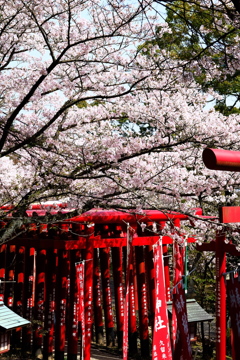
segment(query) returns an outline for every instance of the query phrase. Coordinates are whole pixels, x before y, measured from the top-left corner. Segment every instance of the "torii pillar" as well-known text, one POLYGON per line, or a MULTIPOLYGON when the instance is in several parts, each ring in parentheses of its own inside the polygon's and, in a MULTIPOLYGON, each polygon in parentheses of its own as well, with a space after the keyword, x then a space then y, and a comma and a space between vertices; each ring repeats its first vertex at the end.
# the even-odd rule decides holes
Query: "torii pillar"
MULTIPOLYGON (((216 312, 216 360, 226 360, 226 285, 224 279, 224 274, 226 271, 226 252, 236 256, 240 256, 240 252, 238 252, 233 244, 225 244, 225 235, 221 233, 218 233, 215 241, 197 246, 198 251, 216 251, 216 280, 217 286, 216 293, 217 297, 216 312)), ((240 172, 240 152, 227 150, 206 148, 203 152, 203 161, 206 167, 213 170, 218 170, 240 172)), ((227 223, 240 222, 240 207, 221 207, 219 217, 220 223, 227 223)))

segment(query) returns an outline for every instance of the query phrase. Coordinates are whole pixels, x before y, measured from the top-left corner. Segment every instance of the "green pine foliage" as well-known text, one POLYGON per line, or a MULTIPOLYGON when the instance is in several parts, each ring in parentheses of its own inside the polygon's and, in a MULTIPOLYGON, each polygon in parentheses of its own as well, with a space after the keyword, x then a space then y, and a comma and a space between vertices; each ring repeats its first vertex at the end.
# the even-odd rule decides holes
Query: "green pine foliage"
MULTIPOLYGON (((240 111, 238 102, 240 94, 240 71, 233 71, 227 75, 225 70, 233 67, 232 65, 235 59, 230 50, 234 46, 238 46, 240 30, 229 25, 220 8, 203 8, 199 1, 189 2, 179 0, 172 2, 166 6, 167 14, 166 21, 169 26, 171 31, 167 31, 162 34, 163 28, 159 27, 156 31, 156 40, 150 45, 157 45, 160 51, 164 50, 174 59, 178 59, 184 62, 183 69, 186 74, 190 73, 198 84, 201 85, 202 90, 205 91, 211 88, 224 97, 216 101, 216 109, 225 115, 229 115, 233 113, 239 113, 240 111), (201 71, 195 72, 193 64, 196 60, 201 71), (209 58, 211 62, 203 61, 209 58), (217 70, 214 76, 213 68, 217 70), (231 105, 229 105, 229 98, 231 98, 231 105), (212 63, 212 69, 208 65, 212 63)), ((149 42, 142 45, 142 50, 147 56, 150 43, 149 42)), ((233 16, 233 9, 229 8, 228 14, 230 18, 233 16)))

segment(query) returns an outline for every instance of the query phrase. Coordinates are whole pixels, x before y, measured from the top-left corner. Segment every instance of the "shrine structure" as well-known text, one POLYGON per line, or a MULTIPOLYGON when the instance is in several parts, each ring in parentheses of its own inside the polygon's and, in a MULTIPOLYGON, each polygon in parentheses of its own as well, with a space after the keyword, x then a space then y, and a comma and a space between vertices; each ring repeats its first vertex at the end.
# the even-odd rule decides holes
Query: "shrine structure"
MULTIPOLYGON (((174 212, 163 212, 155 210, 145 210, 140 213, 94 209, 76 217, 63 221, 49 221, 47 225, 41 219, 46 213, 46 209, 39 205, 34 205, 27 211, 28 221, 22 227, 21 234, 14 239, 0 246, 0 279, 8 282, 0 284, 0 298, 7 306, 20 315, 32 321, 32 326, 13 333, 13 344, 27 348, 32 344, 35 353, 41 351, 44 359, 50 359, 53 353, 55 360, 62 360, 67 352, 67 360, 76 360, 81 346, 80 340, 84 332, 84 347, 81 359, 89 360, 91 353, 91 341, 94 336, 97 343, 101 342, 103 335, 107 345, 114 344, 116 334, 119 350, 123 345, 124 301, 126 265, 127 227, 130 226, 133 232, 132 240, 133 254, 129 277, 130 290, 129 305, 129 353, 134 354, 137 350, 137 333, 139 333, 142 357, 150 355, 149 335, 149 325, 153 325, 155 309, 155 294, 153 254, 153 245, 158 241, 161 230, 167 222, 172 223, 173 235, 184 221, 188 220, 188 216, 174 212), (85 318, 79 323, 79 308, 81 308, 85 318), (79 297, 79 292, 83 293, 82 309, 79 297), (84 262, 84 274, 79 266, 84 262)), ((168 267, 168 255, 164 259, 165 273, 165 291, 166 301, 170 300, 170 285, 168 267)), ((167 255, 167 245, 173 243, 173 237, 162 236, 162 252, 167 255)), ((68 209, 62 205, 61 209, 52 207, 51 214, 53 216, 60 212, 68 213, 68 209)), ((10 214, 1 224, 2 228, 6 226, 12 215, 10 214)), ((195 214, 201 216, 201 209, 196 209, 195 214)), ((187 238, 186 242, 194 242, 195 238, 187 238)))

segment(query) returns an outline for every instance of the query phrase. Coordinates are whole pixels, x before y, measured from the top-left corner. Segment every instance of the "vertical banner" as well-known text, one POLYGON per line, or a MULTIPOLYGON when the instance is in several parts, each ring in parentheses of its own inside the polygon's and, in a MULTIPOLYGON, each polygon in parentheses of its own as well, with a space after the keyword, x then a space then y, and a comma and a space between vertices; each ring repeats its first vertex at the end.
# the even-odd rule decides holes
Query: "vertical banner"
POLYGON ((110 248, 101 248, 100 251, 100 266, 101 270, 102 288, 103 301, 104 313, 105 322, 106 336, 106 340, 107 346, 113 346, 114 344, 114 324, 112 306, 112 297, 110 283, 110 248))
POLYGON ((150 318, 149 317, 150 324, 149 324, 152 328, 152 334, 153 332, 154 321, 155 305, 155 273, 153 257, 153 245, 149 245, 145 247, 145 254, 146 272, 148 289, 148 293, 147 294, 149 298, 149 302, 150 318))
POLYGON ((85 259, 84 268, 84 292, 85 326, 84 349, 84 355, 83 360, 90 360, 91 356, 91 347, 92 333, 93 317, 92 319, 93 313, 93 261, 94 255, 93 236, 92 235, 94 231, 92 223, 88 230, 90 235, 86 239, 85 259))
POLYGON ((182 359, 187 360, 192 360, 192 352, 189 335, 188 320, 187 315, 186 304, 185 293, 183 285, 183 281, 179 281, 181 282, 176 286, 175 292, 173 296, 173 306, 175 310, 177 321, 177 334, 176 339, 173 359, 176 360, 182 359))
POLYGON ((82 346, 81 349, 81 359, 84 359, 85 338, 85 321, 84 302, 84 261, 80 263, 76 264, 76 270, 78 291, 79 295, 78 306, 77 312, 78 310, 78 318, 81 323, 82 346))
POLYGON ((133 230, 128 223, 127 228, 127 254, 126 275, 126 283, 125 302, 124 313, 123 334, 123 360, 127 360, 128 358, 128 326, 129 308, 129 304, 130 284, 130 267, 132 262, 133 254, 132 244, 133 234, 133 230))
POLYGON ((78 260, 80 256, 80 250, 71 250, 70 253, 70 274, 69 278, 70 282, 69 291, 68 305, 67 328, 68 329, 67 334, 67 340, 68 344, 67 351, 67 359, 73 359, 77 358, 78 350, 79 326, 79 288, 78 284, 77 273, 76 260, 78 260))
POLYGON ((240 359, 240 281, 239 276, 235 277, 233 273, 232 272, 230 279, 226 280, 227 290, 227 294, 229 306, 229 310, 231 319, 231 326, 233 339, 232 340, 232 355, 233 359, 240 359))
POLYGON ((170 341, 169 327, 168 320, 166 299, 165 292, 165 279, 163 261, 162 244, 161 240, 153 247, 154 255, 155 277, 155 285, 156 303, 155 310, 154 331, 153 335, 152 356, 152 360, 172 360, 171 346, 170 341))
POLYGON ((164 264, 165 282, 165 289, 166 301, 171 301, 170 283, 169 263, 168 250, 168 245, 163 245, 163 258, 164 264))
POLYGON ((123 338, 123 333, 124 311, 124 300, 123 285, 122 281, 123 265, 123 254, 122 247, 112 247, 112 263, 114 264, 113 269, 114 286, 115 296, 116 317, 117 323, 117 329, 118 335, 117 333, 118 341, 118 349, 122 348, 123 338))
POLYGON ((94 313, 95 335, 95 339, 96 343, 102 345, 103 341, 103 327, 102 308, 102 304, 101 283, 100 275, 99 254, 99 248, 95 248, 94 251, 94 264, 93 285, 93 289, 94 309, 94 313))
POLYGON ((149 344, 148 321, 148 311, 147 294, 146 273, 145 261, 144 256, 144 246, 135 246, 135 256, 136 260, 137 280, 138 299, 139 309, 139 327, 141 346, 141 355, 143 358, 149 356, 149 344))
POLYGON ((132 260, 129 271, 129 312, 128 310, 129 317, 128 324, 129 322, 128 331, 128 354, 131 355, 136 354, 138 350, 137 349, 137 315, 136 311, 137 307, 136 287, 136 283, 135 281, 136 279, 134 265, 134 250, 136 249, 133 249, 132 260))
MULTIPOLYGON (((173 265, 174 271, 173 295, 175 291, 177 286, 177 285, 182 279, 184 272, 184 260, 183 262, 184 256, 184 249, 181 245, 180 247, 178 241, 175 240, 173 246, 173 255, 174 267, 173 265)), ((174 306, 172 308, 172 345, 173 349, 175 348, 175 344, 177 335, 177 319, 176 310, 174 306)))
MULTIPOLYGON (((179 267, 178 263, 182 260, 178 259, 179 253, 179 247, 177 242, 175 241, 173 241, 173 272, 174 270, 173 278, 174 276, 173 283, 173 294, 175 290, 175 288, 180 280, 182 274, 179 274, 179 267)), ((177 333, 177 319, 175 309, 175 308, 172 304, 172 332, 171 336, 172 348, 174 352, 176 339, 177 333)))

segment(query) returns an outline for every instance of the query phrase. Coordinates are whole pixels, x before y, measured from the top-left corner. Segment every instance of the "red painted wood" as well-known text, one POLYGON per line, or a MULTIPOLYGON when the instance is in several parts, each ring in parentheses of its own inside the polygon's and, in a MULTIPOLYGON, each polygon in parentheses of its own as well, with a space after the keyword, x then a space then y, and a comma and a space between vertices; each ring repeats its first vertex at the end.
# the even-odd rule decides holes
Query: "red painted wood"
POLYGON ((8 244, 7 247, 6 259, 6 263, 8 264, 6 271, 6 278, 5 280, 10 282, 5 284, 5 297, 4 301, 7 306, 11 308, 13 307, 14 293, 14 288, 13 281, 16 279, 14 278, 15 272, 15 261, 14 261, 16 254, 16 247, 17 246, 8 244))
MULTIPOLYGON (((32 246, 31 248, 26 248, 26 259, 25 270, 24 279, 27 279, 24 283, 24 291, 26 295, 25 299, 24 312, 23 317, 29 320, 33 319, 33 312, 34 300, 33 296, 34 280, 34 268, 35 250, 32 246)), ((24 327, 22 330, 22 339, 23 347, 25 350, 29 350, 31 346, 32 332, 31 328, 29 327, 24 327)))
POLYGON ((68 319, 68 323, 67 346, 68 344, 67 351, 67 360, 77 360, 78 348, 79 328, 78 330, 79 315, 79 311, 78 307, 79 297, 77 279, 77 275, 75 263, 79 262, 80 258, 80 251, 71 251, 70 254, 70 292, 68 314, 69 312, 68 319))
MULTIPOLYGON (((3 281, 5 280, 6 264, 6 244, 4 244, 0 246, 0 280, 3 281)), ((4 301, 4 291, 5 289, 4 282, 0 282, 0 301, 4 301)))
POLYGON ((216 251, 216 242, 214 241, 210 241, 212 242, 206 243, 196 244, 196 250, 201 251, 199 252, 204 251, 216 251))
POLYGON ((236 250, 235 245, 230 243, 225 244, 225 238, 224 234, 222 235, 217 235, 216 241, 200 245, 197 244, 196 249, 199 251, 216 251, 216 297, 217 301, 216 306, 216 332, 217 330, 216 339, 216 360, 225 360, 226 352, 226 286, 223 275, 226 271, 226 252, 227 252, 234 256, 240 256, 240 252, 236 250))
MULTIPOLYGON (((156 210, 145 210, 141 213, 137 213, 133 211, 132 213, 128 212, 115 211, 107 210, 95 210, 93 209, 79 216, 75 217, 70 220, 73 222, 78 222, 100 224, 109 224, 111 223, 122 224, 123 221, 127 223, 145 222, 154 221, 167 221, 171 219, 175 219, 177 218, 181 220, 187 220, 188 216, 180 213, 174 212, 163 212, 156 210)), ((196 209, 196 214, 200 215, 201 211, 200 209, 196 209)))
MULTIPOLYGON (((51 280, 48 284, 45 275, 40 276, 42 263, 37 260, 36 299, 36 306, 40 307, 45 298, 41 296, 40 286, 46 281, 47 293, 46 316, 45 320, 50 319, 50 324, 45 321, 45 325, 49 325, 48 329, 50 334, 46 346, 44 342, 44 357, 52 353, 53 325, 54 319, 53 315, 55 304, 54 304, 56 277, 59 276, 59 282, 57 288, 58 293, 56 297, 58 304, 55 314, 56 318, 56 360, 63 360, 66 335, 67 331, 66 326, 68 324, 70 347, 68 353, 68 358, 76 356, 76 339, 70 336, 71 329, 74 324, 74 314, 69 306, 68 317, 66 318, 69 280, 69 260, 65 255, 71 250, 85 249, 86 256, 85 261, 86 272, 85 283, 85 305, 86 339, 84 355, 84 360, 90 359, 90 351, 92 331, 93 275, 93 249, 98 248, 102 249, 113 246, 118 250, 119 269, 121 269, 120 249, 126 245, 126 230, 124 230, 123 219, 131 221, 131 225, 135 230, 133 241, 134 246, 146 245, 151 246, 158 240, 159 236, 146 236, 147 233, 137 233, 136 221, 150 223, 154 221, 161 223, 170 218, 179 222, 188 218, 184 215, 174 213, 164 214, 157 211, 146 211, 142 214, 127 214, 123 212, 107 211, 91 211, 80 217, 51 226, 42 223, 40 227, 33 223, 24 236, 17 239, 19 246, 31 246, 33 252, 26 262, 25 281, 26 298, 28 302, 26 311, 28 319, 32 319, 33 295, 33 268, 34 248, 40 253, 44 247, 48 251, 55 249, 61 254, 58 274, 55 265, 49 268, 48 275, 51 280), (104 226, 109 222, 106 233, 94 233, 94 227, 89 227, 91 220, 104 226), (76 223, 83 218, 83 224, 76 223), (88 226, 84 225, 89 221, 88 226), (90 233, 90 237, 85 236, 90 233)), ((130 304, 130 348, 134 349, 137 334, 135 306, 137 302, 136 294, 137 288, 134 282, 135 266, 131 271, 130 304)), ((117 275, 119 307, 119 325, 121 330, 122 288, 122 282, 119 270, 117 275)), ((138 304, 140 313, 144 307, 142 294, 140 294, 138 304)), ((23 336, 24 341, 31 343, 31 337, 26 332, 23 336)), ((163 243, 172 243, 172 238, 163 236, 163 243)), ((72 282, 70 288, 70 298, 75 298, 72 282)), ((140 324, 145 324, 145 315, 140 314, 140 324)), ((146 282, 138 286, 139 290, 143 294, 143 287, 147 285, 146 282)), ((139 278, 144 273, 143 269, 139 269, 139 278)), ((37 215, 45 215, 45 211, 37 215)), ((194 237, 188 240, 194 242, 194 237)), ((110 288, 106 285, 105 289, 110 288)))
POLYGON ((102 307, 102 303, 101 282, 100 272, 99 255, 99 251, 98 249, 94 249, 94 267, 93 284, 93 288, 94 310, 94 315, 95 333, 96 343, 102 345, 103 343, 103 323, 102 312, 103 314, 102 307))
POLYGON ((149 344, 148 321, 148 310, 147 295, 146 272, 144 252, 144 248, 139 246, 138 245, 135 249, 136 266, 137 280, 138 297, 139 311, 139 327, 141 347, 141 356, 144 358, 149 356, 149 344))
POLYGON ((56 249, 50 249, 47 251, 46 278, 46 292, 45 313, 44 328, 47 332, 43 339, 43 354, 46 359, 51 357, 54 349, 54 337, 55 315, 56 307, 55 303, 56 293, 56 279, 57 263, 58 257, 56 249))
MULTIPOLYGON (((86 249, 86 235, 81 237, 77 240, 71 240, 51 239, 41 239, 41 241, 37 241, 29 238, 18 238, 18 245, 29 247, 32 247, 48 249, 52 248, 57 249, 67 250, 71 250, 86 249)), ((126 246, 126 238, 101 238, 101 236, 92 237, 92 239, 94 248, 117 247, 122 247, 126 246)), ((158 240, 160 236, 152 236, 148 237, 133 237, 133 246, 154 245, 158 240)), ((172 238, 167 236, 163 236, 163 244, 172 244, 172 238)), ((193 243, 197 241, 193 236, 187 239, 187 243, 193 243)), ((14 243, 13 241, 9 241, 9 244, 14 243)))
POLYGON ((148 292, 147 292, 149 299, 148 301, 150 313, 150 317, 149 321, 153 331, 153 326, 155 310, 155 302, 156 304, 155 295, 155 272, 153 258, 153 247, 151 246, 146 246, 145 249, 145 257, 146 271, 148 288, 148 292))
MULTIPOLYGON (((16 261, 15 274, 16 282, 14 288, 14 300, 13 309, 19 316, 23 316, 23 308, 25 295, 24 292, 24 279, 25 257, 25 247, 20 246, 22 247, 17 246, 16 253, 16 261)), ((12 334, 13 342, 16 348, 20 346, 21 340, 21 328, 17 328, 12 334)))
POLYGON ((114 326, 112 306, 112 299, 110 283, 110 248, 102 248, 104 249, 100 249, 100 266, 101 270, 102 288, 103 301, 104 313, 105 322, 106 336, 106 340, 107 346, 112 345, 114 345, 114 326))
MULTIPOLYGON (((225 242, 221 244, 223 251, 224 251, 234 256, 240 257, 240 251, 237 250, 235 244, 230 243, 226 244, 225 242)), ((196 244, 196 250, 201 251, 216 251, 216 241, 212 241, 208 243, 196 244)))
POLYGON ((124 299, 122 278, 123 270, 123 251, 122 247, 113 247, 112 250, 112 254, 113 274, 114 284, 115 300, 116 314, 117 330, 118 344, 118 348, 121 349, 122 348, 123 332, 124 310, 124 299))
POLYGON ((36 267, 35 290, 35 309, 34 320, 39 321, 34 327, 35 329, 33 337, 33 344, 34 352, 41 348, 42 344, 42 336, 44 316, 45 298, 45 276, 46 254, 46 250, 38 250, 36 253, 36 267))
POLYGON ((203 151, 202 158, 203 156, 203 161, 206 167, 213 170, 217 170, 232 171, 236 172, 240 171, 240 152, 238 151, 225 150, 221 149, 215 149, 207 148, 203 151))
POLYGON ((240 251, 237 250, 235 244, 227 243, 229 244, 223 243, 225 244, 222 244, 224 251, 227 252, 232 255, 235 256, 239 257, 240 255, 240 251))
POLYGON ((135 296, 134 279, 134 273, 133 264, 130 265, 129 282, 130 286, 129 287, 129 355, 133 355, 137 353, 137 327, 136 306, 135 296))
POLYGON ((236 206, 227 206, 225 207, 220 207, 219 212, 219 221, 222 223, 233 223, 240 222, 240 207, 236 206))
POLYGON ((218 234, 216 238, 216 286, 217 284, 216 293, 216 297, 217 301, 216 308, 216 360, 226 360, 226 286, 224 276, 223 274, 226 272, 226 254, 222 245, 224 244, 225 236, 226 235, 218 234))
MULTIPOLYGON (((88 236, 86 241, 85 260, 85 282, 84 286, 85 290, 84 295, 85 319, 85 337, 84 356, 84 360, 90 360, 91 352, 92 325, 92 319, 93 311, 92 307, 93 297, 93 261, 94 253, 93 240, 91 236, 88 236)), ((88 232, 92 231, 91 227, 88 232)))
POLYGON ((64 250, 65 251, 59 251, 57 281, 56 304, 56 324, 55 331, 56 335, 55 340, 55 360, 63 360, 64 358, 65 343, 66 337, 66 322, 67 300, 68 295, 69 263, 69 252, 64 250))

